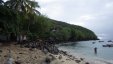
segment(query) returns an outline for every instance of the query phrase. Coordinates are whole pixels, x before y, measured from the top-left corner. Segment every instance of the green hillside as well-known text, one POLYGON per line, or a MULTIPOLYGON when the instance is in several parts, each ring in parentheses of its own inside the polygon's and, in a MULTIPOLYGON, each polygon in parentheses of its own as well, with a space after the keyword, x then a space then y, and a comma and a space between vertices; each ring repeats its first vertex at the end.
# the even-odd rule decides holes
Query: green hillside
POLYGON ((40 13, 38 10, 35 10, 36 7, 39 7, 38 3, 33 1, 27 0, 23 1, 22 0, 23 4, 19 4, 19 1, 18 0, 12 1, 14 0, 10 0, 5 2, 0 1, 0 35, 2 35, 6 36, 8 41, 10 40, 10 41, 14 40, 15 42, 18 36, 20 39, 20 36, 24 37, 25 35, 27 38, 27 40, 29 40, 33 41, 38 39, 50 41, 55 42, 59 42, 74 41, 89 40, 93 40, 97 39, 97 36, 90 30, 86 28, 80 26, 74 25, 59 21, 51 19, 41 14, 40 13), (29 4, 24 5, 25 2, 29 4))

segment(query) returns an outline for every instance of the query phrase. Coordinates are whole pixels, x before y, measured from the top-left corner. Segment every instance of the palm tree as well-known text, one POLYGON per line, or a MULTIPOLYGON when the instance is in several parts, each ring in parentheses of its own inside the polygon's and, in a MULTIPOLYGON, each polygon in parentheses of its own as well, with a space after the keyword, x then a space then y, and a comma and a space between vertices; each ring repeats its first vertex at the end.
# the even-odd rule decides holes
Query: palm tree
POLYGON ((26 13, 35 13, 40 14, 40 12, 35 9, 36 7, 40 8, 41 7, 37 4, 39 3, 34 1, 28 0, 9 0, 4 4, 10 8, 15 10, 18 11, 26 13))
MULTIPOLYGON (((34 23, 30 21, 33 21, 35 18, 36 15, 40 15, 40 12, 35 9, 37 7, 40 8, 40 7, 37 2, 31 0, 9 0, 5 2, 5 6, 9 7, 10 9, 12 9, 18 12, 17 13, 19 16, 21 20, 19 21, 19 23, 18 23, 19 24, 18 27, 19 27, 19 34, 18 34, 19 36, 23 36, 24 33, 26 33, 26 32, 31 32, 29 31, 30 25, 31 23, 34 23), (25 25, 27 28, 25 28, 25 25), (24 27, 25 29, 23 29, 24 27), (26 24, 26 25, 23 24, 26 24), (20 24, 19 23, 20 23, 20 24)), ((20 37, 19 38, 20 38, 20 37)))

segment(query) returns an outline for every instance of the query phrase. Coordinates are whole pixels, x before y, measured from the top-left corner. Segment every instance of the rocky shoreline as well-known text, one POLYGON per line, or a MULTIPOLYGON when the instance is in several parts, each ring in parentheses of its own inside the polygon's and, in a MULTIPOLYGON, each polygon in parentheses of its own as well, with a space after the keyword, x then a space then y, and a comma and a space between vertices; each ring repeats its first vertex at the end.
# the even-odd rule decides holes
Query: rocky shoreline
MULTIPOLYGON (((53 45, 52 44, 50 48, 50 46, 46 48, 42 48, 44 47, 43 45, 41 50, 41 47, 34 48, 33 46, 33 48, 31 47, 27 48, 29 47, 25 47, 21 45, 13 43, 14 44, 3 45, 5 44, 0 44, 0 64, 8 64, 7 62, 9 61, 13 61, 12 62, 12 64, 106 64, 108 63, 104 63, 98 62, 94 60, 95 61, 87 60, 86 59, 86 58, 79 57, 78 59, 78 57, 74 57, 74 56, 68 54, 66 51, 58 50, 58 48, 53 45)), ((9 64, 10 64, 11 64, 10 62, 9 64)))
MULTIPOLYGON (((80 63, 83 59, 79 59, 79 60, 71 55, 69 55, 65 52, 67 51, 62 51, 57 49, 59 48, 55 47, 55 49, 48 49, 51 51, 48 51, 44 49, 43 50, 38 48, 29 48, 23 47, 20 45, 18 45, 14 43, 15 44, 11 44, 5 45, 7 44, 1 44, 0 47, 0 64, 8 64, 8 61, 9 63, 10 64, 11 64, 10 62, 12 62, 12 64, 61 64, 65 64, 65 61, 67 64, 66 60, 67 61, 70 63, 71 61, 71 64, 76 64, 80 63), (56 49, 57 51, 57 52, 55 51, 56 49), (52 51, 54 52, 49 52, 52 51)), ((50 48, 52 47, 47 47, 50 48)), ((88 63, 83 63, 86 64, 88 63)))

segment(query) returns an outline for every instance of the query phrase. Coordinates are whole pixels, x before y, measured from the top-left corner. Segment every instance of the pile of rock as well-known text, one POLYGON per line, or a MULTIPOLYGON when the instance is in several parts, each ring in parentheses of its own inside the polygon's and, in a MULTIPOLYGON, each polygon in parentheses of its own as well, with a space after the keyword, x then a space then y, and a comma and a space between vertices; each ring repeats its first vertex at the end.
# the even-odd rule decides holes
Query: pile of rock
POLYGON ((49 52, 53 54, 58 54, 59 52, 58 48, 54 45, 49 43, 50 42, 40 41, 32 41, 34 42, 29 41, 26 41, 19 43, 21 47, 32 48, 36 48, 41 50, 45 53, 48 53, 49 52))

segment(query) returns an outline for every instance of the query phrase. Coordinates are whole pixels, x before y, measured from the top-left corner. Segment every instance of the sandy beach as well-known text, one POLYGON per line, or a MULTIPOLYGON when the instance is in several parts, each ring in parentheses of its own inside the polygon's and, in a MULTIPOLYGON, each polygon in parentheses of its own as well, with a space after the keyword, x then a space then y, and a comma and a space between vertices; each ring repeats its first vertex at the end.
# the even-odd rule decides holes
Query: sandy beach
POLYGON ((22 48, 18 45, 13 45, 15 44, 11 45, 1 45, 0 48, 1 52, 0 53, 0 64, 5 64, 8 58, 9 50, 10 48, 11 52, 11 56, 13 60, 13 64, 17 64, 15 63, 18 62, 22 64, 43 64, 44 61, 46 57, 49 57, 47 56, 52 55, 55 59, 49 63, 52 64, 78 64, 75 60, 75 58, 70 57, 66 55, 61 54, 55 55, 50 53, 46 54, 44 54, 41 50, 37 49, 33 48, 35 49, 23 48, 22 48))
POLYGON ((78 57, 75 57, 71 55, 67 55, 59 53, 58 55, 53 54, 49 53, 46 54, 41 51, 41 50, 34 48, 33 49, 29 48, 23 48, 18 45, 10 44, 12 45, 0 45, 0 64, 5 64, 7 62, 9 53, 9 48, 11 51, 11 55, 13 63, 14 64, 20 64, 18 63, 23 64, 46 64, 48 63, 45 63, 45 59, 51 55, 51 56, 55 58, 53 59, 52 59, 50 63, 49 64, 108 64, 104 62, 102 63, 101 61, 97 61, 89 59, 83 58, 76 56, 78 57))
POLYGON ((2 52, 0 54, 0 64, 5 64, 6 60, 7 62, 9 51, 10 48, 11 52, 11 56, 13 60, 13 63, 16 64, 16 62, 20 62, 21 64, 40 64, 43 59, 44 59, 46 55, 40 50, 36 49, 22 48, 21 49, 19 45, 6 45, 4 46, 0 46, 0 50, 2 50, 2 52), (38 62, 39 63, 37 63, 37 62, 38 62))

